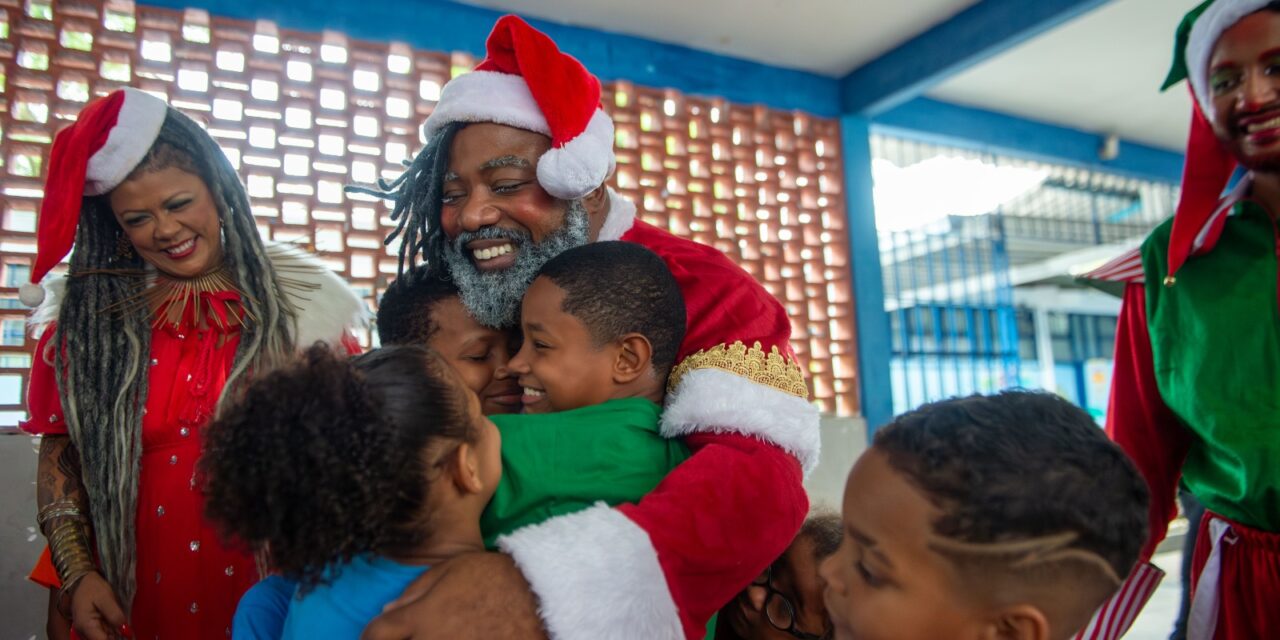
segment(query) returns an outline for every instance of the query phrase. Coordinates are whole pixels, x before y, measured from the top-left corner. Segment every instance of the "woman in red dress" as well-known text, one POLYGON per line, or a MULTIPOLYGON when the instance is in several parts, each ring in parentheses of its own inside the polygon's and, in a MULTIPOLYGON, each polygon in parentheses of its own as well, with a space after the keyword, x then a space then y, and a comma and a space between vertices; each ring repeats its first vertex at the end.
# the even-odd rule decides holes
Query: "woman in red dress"
POLYGON ((269 369, 318 339, 352 346, 348 330, 363 320, 363 305, 344 283, 317 261, 296 250, 262 243, 242 184, 216 144, 195 122, 145 92, 124 88, 90 104, 54 141, 37 233, 38 255, 21 299, 37 308, 31 323, 41 334, 28 388, 29 432, 42 435, 37 480, 38 523, 48 539, 57 590, 52 601, 83 638, 227 638, 237 599, 260 577, 253 557, 244 549, 225 545, 203 515, 203 500, 194 470, 201 448, 201 430, 225 394, 252 373, 269 369), (72 249, 69 275, 35 285, 72 249))

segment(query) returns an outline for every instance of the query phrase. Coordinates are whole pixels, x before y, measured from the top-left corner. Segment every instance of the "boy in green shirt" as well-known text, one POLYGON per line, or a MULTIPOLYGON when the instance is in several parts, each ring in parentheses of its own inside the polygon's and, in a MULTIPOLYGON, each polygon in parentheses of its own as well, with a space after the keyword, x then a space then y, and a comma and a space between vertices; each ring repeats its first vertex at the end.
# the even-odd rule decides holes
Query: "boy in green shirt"
POLYGON ((624 242, 597 242, 566 251, 544 265, 523 298, 521 322, 523 345, 507 366, 523 389, 524 414, 493 417, 503 437, 502 454, 504 477, 481 521, 487 544, 492 546, 499 535, 601 502, 612 505, 639 500, 690 453, 680 441, 663 438, 658 427, 667 380, 685 331, 685 307, 677 282, 659 256, 639 245, 624 242))

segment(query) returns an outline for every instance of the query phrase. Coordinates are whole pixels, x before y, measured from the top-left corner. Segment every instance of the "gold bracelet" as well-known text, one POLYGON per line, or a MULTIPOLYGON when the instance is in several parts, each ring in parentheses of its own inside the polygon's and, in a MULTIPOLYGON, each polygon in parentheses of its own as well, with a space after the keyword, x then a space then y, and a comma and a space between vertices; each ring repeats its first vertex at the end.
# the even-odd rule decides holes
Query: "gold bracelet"
POLYGON ((85 517, 80 505, 71 500, 66 498, 62 498, 46 506, 40 510, 37 516, 37 524, 42 530, 47 522, 56 518, 69 517, 83 520, 85 517))
POLYGON ((81 520, 67 518, 57 522, 48 536, 48 541, 52 560, 59 577, 65 584, 84 573, 96 570, 85 525, 81 520))

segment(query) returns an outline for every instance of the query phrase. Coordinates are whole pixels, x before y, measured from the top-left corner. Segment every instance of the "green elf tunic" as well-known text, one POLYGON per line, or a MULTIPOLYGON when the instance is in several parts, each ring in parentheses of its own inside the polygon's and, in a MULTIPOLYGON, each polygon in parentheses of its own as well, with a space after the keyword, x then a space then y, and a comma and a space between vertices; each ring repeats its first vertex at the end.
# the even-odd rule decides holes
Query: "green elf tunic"
POLYGON ((1177 270, 1176 280, 1165 286, 1172 222, 1166 222, 1151 233, 1140 249, 1096 271, 1089 277, 1125 281, 1124 302, 1117 331, 1116 357, 1107 431, 1135 462, 1151 488, 1150 535, 1142 557, 1149 560, 1177 512, 1175 500, 1179 479, 1212 511, 1248 527, 1280 533, 1280 275, 1277 271, 1277 229, 1271 217, 1257 204, 1242 198, 1249 184, 1242 184, 1202 231, 1191 258, 1177 270))
MULTIPOLYGON (((1178 271, 1174 286, 1146 286, 1146 308, 1152 352, 1152 371, 1162 400, 1188 434, 1170 453, 1185 452, 1181 478, 1188 488, 1210 510, 1249 527, 1280 533, 1280 303, 1275 220, 1259 205, 1246 201, 1236 204, 1212 250, 1190 260, 1178 271)), ((1159 227, 1144 244, 1142 254, 1147 283, 1160 283, 1168 267, 1166 260, 1171 222, 1159 227)))
POLYGON ((540 523, 555 516, 582 510, 600 501, 611 506, 638 501, 656 487, 669 471, 689 457, 689 450, 680 440, 663 438, 659 430, 661 407, 644 398, 629 398, 559 413, 499 415, 491 416, 501 434, 502 478, 480 522, 486 545, 493 549, 498 537, 528 525, 540 523))

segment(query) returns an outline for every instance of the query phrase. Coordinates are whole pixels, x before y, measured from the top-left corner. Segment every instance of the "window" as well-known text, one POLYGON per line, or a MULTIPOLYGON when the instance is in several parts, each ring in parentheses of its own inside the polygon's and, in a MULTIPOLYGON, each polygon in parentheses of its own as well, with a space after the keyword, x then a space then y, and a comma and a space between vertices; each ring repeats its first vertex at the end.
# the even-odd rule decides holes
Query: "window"
POLYGON ((23 346, 25 343, 25 322, 22 318, 16 319, 6 318, 0 324, 0 345, 7 346, 23 346))
POLYGON ((29 281, 30 275, 30 265, 21 263, 5 263, 3 271, 3 281, 5 287, 19 287, 29 281))

